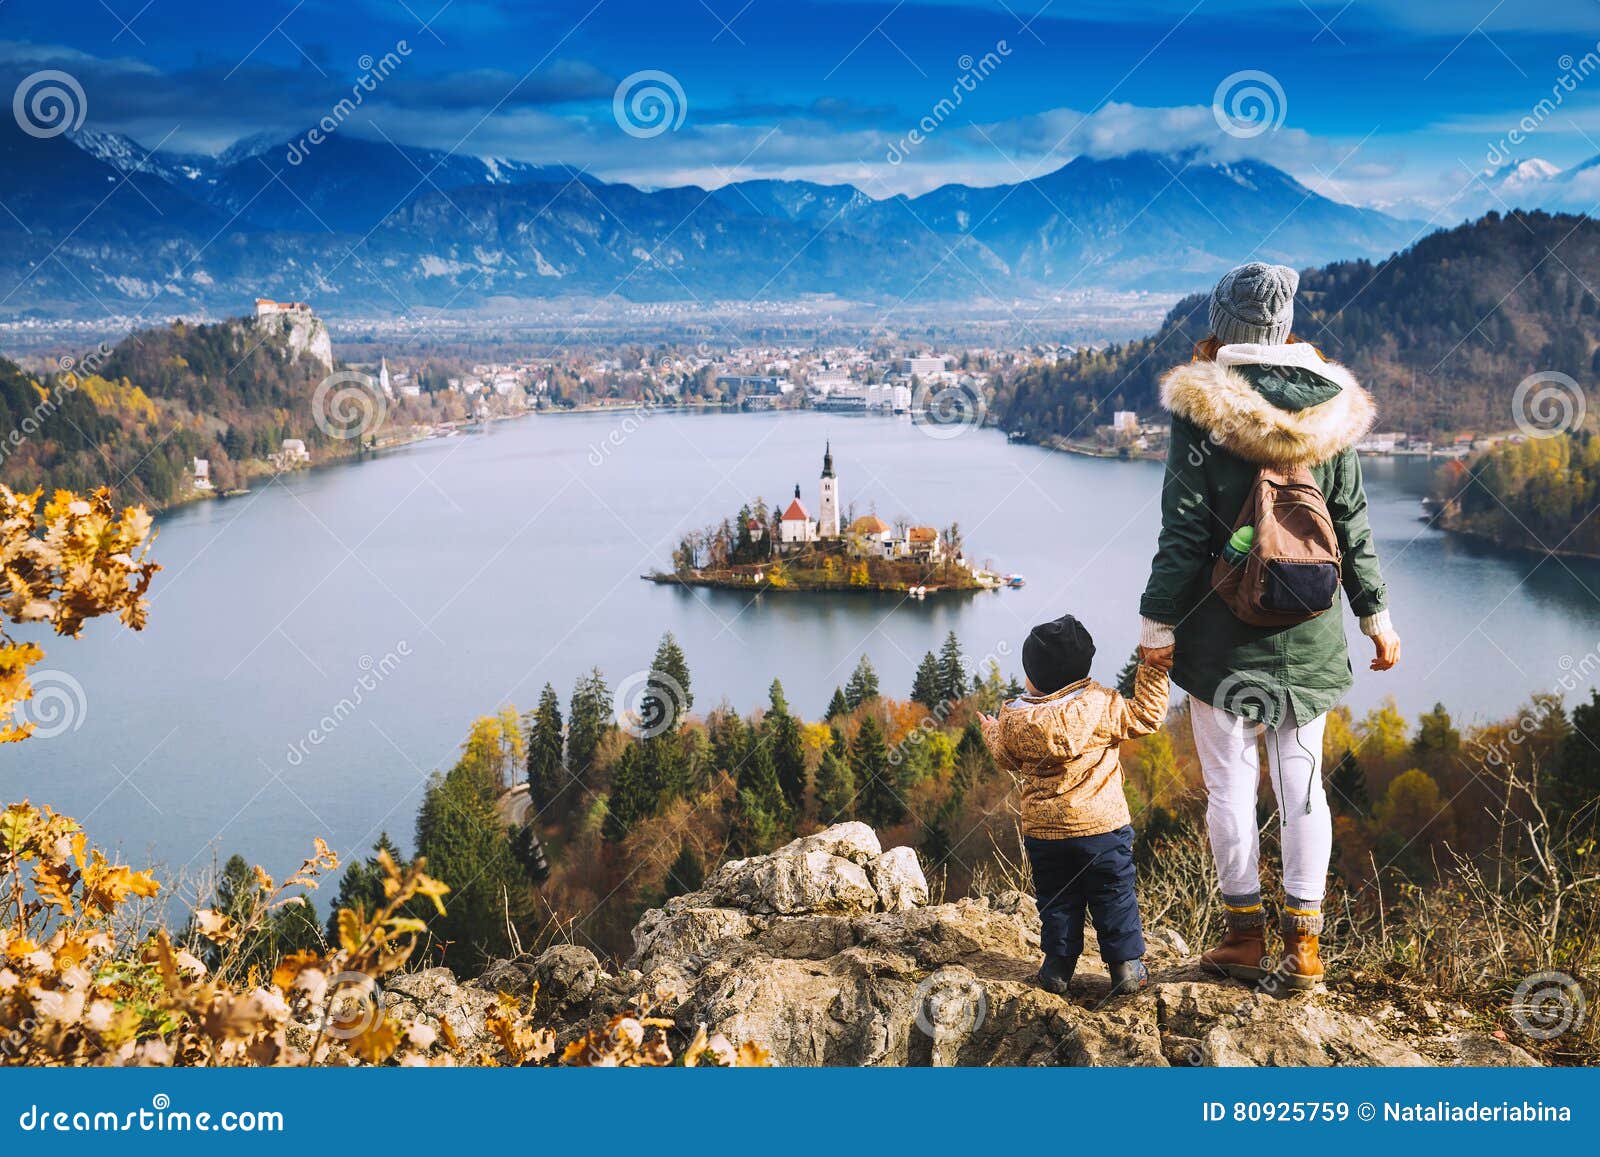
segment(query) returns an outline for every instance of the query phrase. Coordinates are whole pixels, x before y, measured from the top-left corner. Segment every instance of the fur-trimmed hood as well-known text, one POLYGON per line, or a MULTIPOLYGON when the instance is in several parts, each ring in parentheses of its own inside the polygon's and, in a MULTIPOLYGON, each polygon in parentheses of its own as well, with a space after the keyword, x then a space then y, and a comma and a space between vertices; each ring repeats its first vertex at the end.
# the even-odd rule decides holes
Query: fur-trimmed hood
POLYGON ((1281 346, 1223 346, 1214 362, 1198 361, 1176 366, 1161 380, 1161 399, 1165 409, 1196 424, 1224 449, 1252 463, 1282 469, 1313 465, 1328 460, 1360 440, 1371 428, 1377 415, 1371 398, 1344 366, 1323 360, 1309 344, 1301 343, 1281 346))

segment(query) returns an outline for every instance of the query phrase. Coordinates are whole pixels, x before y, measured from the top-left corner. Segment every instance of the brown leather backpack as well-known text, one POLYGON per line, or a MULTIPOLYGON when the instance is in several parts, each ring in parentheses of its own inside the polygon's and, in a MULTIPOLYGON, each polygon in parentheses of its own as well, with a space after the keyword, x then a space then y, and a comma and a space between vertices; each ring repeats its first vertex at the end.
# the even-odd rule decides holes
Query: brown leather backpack
POLYGON ((1284 627, 1310 620, 1331 608, 1336 601, 1341 571, 1341 555, 1333 520, 1321 491, 1307 468, 1301 466, 1285 472, 1261 467, 1233 528, 1253 526, 1256 534, 1249 555, 1235 565, 1219 555, 1213 568, 1212 585, 1218 596, 1236 617, 1248 624, 1263 627, 1284 627))

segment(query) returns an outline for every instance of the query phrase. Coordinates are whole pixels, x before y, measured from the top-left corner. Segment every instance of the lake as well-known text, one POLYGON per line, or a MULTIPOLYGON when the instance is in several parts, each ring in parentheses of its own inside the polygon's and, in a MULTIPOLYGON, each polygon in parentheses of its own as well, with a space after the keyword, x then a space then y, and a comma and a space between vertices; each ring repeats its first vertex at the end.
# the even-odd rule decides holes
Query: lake
MULTIPOLYGON (((188 874, 236 851, 279 872, 296 865, 319 833, 343 854, 361 851, 385 828, 406 847, 427 774, 449 764, 472 718, 508 703, 529 709, 548 680, 566 701, 578 673, 599 665, 614 687, 646 666, 663 631, 674 631, 688 656, 697 713, 725 698, 743 710, 761 704, 775 675, 798 710, 815 719, 864 653, 877 665, 885 692, 906 696, 916 662, 955 629, 969 658, 999 654, 1009 675, 1029 625, 1071 609, 1098 640, 1097 676, 1113 678, 1137 640, 1137 605, 1157 532, 1160 464, 1089 459, 1010 444, 991 430, 940 441, 903 420, 803 413, 538 416, 391 452, 373 461, 289 475, 244 497, 184 507, 161 520, 150 626, 141 634, 93 621, 80 641, 48 640, 41 702, 64 708, 43 736, 7 750, 9 789, 80 818, 96 842, 188 874), (942 527, 958 521, 972 557, 1027 576, 1024 589, 911 601, 889 596, 750 595, 656 586, 638 576, 666 564, 682 533, 731 515, 754 495, 785 503, 797 482, 813 516, 824 440, 831 440, 844 505, 942 527)), ((1401 667, 1382 676, 1364 670, 1370 649, 1350 625, 1358 673, 1351 702, 1359 711, 1392 694, 1409 717, 1441 700, 1461 719, 1499 718, 1572 672, 1592 672, 1600 633, 1600 567, 1494 552, 1427 528, 1418 517, 1432 466, 1423 460, 1366 460, 1373 520, 1405 649, 1401 667)))

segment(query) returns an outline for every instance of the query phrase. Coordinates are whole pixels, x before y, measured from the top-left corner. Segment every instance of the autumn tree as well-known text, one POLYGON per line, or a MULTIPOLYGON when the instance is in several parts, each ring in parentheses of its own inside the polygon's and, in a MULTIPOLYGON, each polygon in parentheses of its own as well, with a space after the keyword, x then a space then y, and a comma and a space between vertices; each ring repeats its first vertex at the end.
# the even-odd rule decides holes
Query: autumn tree
POLYGON ((78 638, 86 621, 110 613, 132 630, 143 629, 148 608, 146 593, 158 566, 148 559, 153 519, 142 506, 114 510, 108 489, 100 488, 86 498, 60 489, 41 507, 41 491, 19 492, 0 484, 0 648, 0 742, 15 742, 33 733, 33 723, 18 718, 19 709, 34 693, 27 672, 45 657, 43 649, 33 641, 17 642, 5 631, 5 624, 46 625, 58 637, 78 638))

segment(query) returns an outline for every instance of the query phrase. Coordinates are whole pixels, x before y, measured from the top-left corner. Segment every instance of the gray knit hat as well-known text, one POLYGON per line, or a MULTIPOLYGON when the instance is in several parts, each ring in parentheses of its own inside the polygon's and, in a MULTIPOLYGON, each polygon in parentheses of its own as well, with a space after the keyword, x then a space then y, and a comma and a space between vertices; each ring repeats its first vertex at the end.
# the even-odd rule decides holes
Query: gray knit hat
POLYGON ((1298 287, 1298 274, 1291 268, 1259 262, 1252 262, 1233 269, 1222 277, 1213 290, 1210 305, 1210 321, 1212 332, 1224 345, 1246 343, 1273 345, 1283 344, 1291 332, 1293 320, 1293 299, 1298 287))

